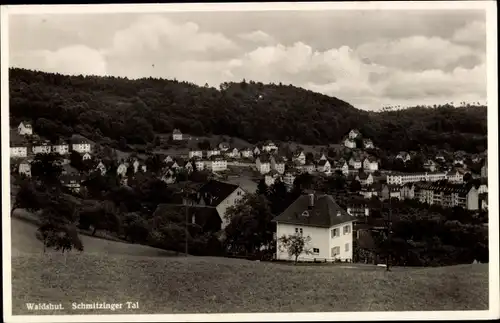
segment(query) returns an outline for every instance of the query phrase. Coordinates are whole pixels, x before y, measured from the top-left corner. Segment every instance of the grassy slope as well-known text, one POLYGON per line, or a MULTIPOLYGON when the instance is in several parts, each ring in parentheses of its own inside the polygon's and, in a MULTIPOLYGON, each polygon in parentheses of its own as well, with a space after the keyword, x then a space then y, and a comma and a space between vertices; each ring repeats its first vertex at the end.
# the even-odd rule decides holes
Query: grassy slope
MULTIPOLYGON (((162 252, 157 249, 83 237, 87 252, 80 254, 75 252, 66 256, 53 252, 43 256, 40 243, 34 239, 34 227, 18 220, 12 219, 13 255, 12 264, 13 314, 33 314, 26 310, 25 302, 62 302, 66 309, 58 314, 112 314, 109 310, 79 312, 70 310, 70 302, 94 302, 98 301, 115 302, 139 301, 141 309, 132 313, 186 313, 322 311, 447 310, 478 310, 487 309, 488 295, 488 265, 470 265, 441 268, 410 269, 398 268, 391 272, 369 266, 357 266, 353 268, 338 266, 289 266, 272 263, 263 263, 222 258, 196 257, 160 257, 162 252)), ((45 310, 42 314, 55 314, 45 310)), ((124 314, 128 311, 114 312, 124 314)))

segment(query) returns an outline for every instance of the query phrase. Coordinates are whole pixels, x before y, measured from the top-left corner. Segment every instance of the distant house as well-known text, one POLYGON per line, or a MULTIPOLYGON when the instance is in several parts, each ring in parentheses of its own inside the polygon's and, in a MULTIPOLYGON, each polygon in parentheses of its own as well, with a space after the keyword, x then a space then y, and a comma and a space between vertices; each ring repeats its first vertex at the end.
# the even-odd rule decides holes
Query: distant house
POLYGON ((415 184, 413 183, 408 183, 401 186, 400 191, 400 196, 402 200, 407 199, 414 199, 415 195, 415 184))
POLYGON ((318 160, 327 160, 327 158, 324 153, 322 153, 320 159, 318 160))
POLYGON ((188 154, 188 158, 191 159, 194 157, 204 158, 203 157, 203 151, 199 150, 190 150, 188 154))
POLYGON ((381 199, 384 200, 391 198, 392 199, 401 199, 401 187, 397 185, 385 184, 382 186, 381 195, 381 199))
POLYGON ((488 193, 488 187, 487 182, 483 180, 480 184, 478 188, 478 194, 488 193))
POLYGON ((437 154, 439 155, 436 155, 435 160, 437 161, 444 162, 446 161, 445 157, 441 154, 437 154))
POLYGON ((51 149, 52 147, 49 142, 45 141, 41 142, 39 142, 35 144, 32 146, 32 150, 34 154, 47 154, 51 153, 51 149))
POLYGON ((293 187, 294 182, 296 178, 296 173, 291 171, 286 171, 283 177, 283 181, 285 185, 286 185, 288 190, 291 190, 293 187))
POLYGON ((166 169, 170 169, 174 171, 178 170, 180 167, 178 163, 176 162, 178 161, 173 160, 165 164, 166 169))
POLYGON ((181 141, 183 140, 183 136, 182 132, 178 129, 174 129, 172 135, 172 139, 175 141, 181 141))
POLYGON ((167 170, 163 175, 161 178, 162 181, 168 184, 172 184, 175 183, 176 180, 174 172, 171 170, 167 170))
POLYGON ((221 151, 217 149, 211 149, 206 151, 206 156, 207 158, 211 158, 213 156, 217 156, 221 154, 221 151))
POLYGON ((356 180, 360 182, 361 185, 370 185, 374 183, 373 177, 371 173, 360 172, 356 177, 356 180))
POLYGON ((293 156, 292 160, 300 165, 304 165, 306 162, 306 156, 303 151, 300 151, 293 156))
POLYGON ((86 152, 88 153, 86 153, 82 156, 82 160, 88 160, 92 159, 92 155, 91 157, 90 153, 86 152))
POLYGON ((96 171, 99 171, 103 177, 106 173, 106 168, 104 164, 103 164, 101 160, 96 167, 96 171))
POLYGON ((197 171, 203 171, 205 167, 204 168, 205 164, 204 161, 200 159, 195 158, 194 160, 193 158, 194 163, 194 167, 195 167, 197 171))
POLYGON ((407 161, 411 160, 411 157, 409 153, 407 152, 402 151, 396 155, 396 159, 399 159, 403 161, 403 162, 407 162, 407 161))
POLYGON ((307 173, 311 174, 315 171, 316 167, 315 167, 314 163, 310 162, 306 162, 306 164, 302 166, 301 167, 302 171, 307 173))
POLYGON ((274 152, 278 150, 278 147, 271 141, 266 141, 262 147, 262 150, 266 152, 274 152))
POLYGON ((248 148, 241 150, 241 154, 243 158, 253 158, 253 151, 250 149, 248 148))
POLYGON ((167 155, 164 160, 165 165, 166 164, 174 161, 173 157, 172 157, 168 155, 167 155))
POLYGON ((273 185, 276 181, 276 180, 281 178, 281 175, 275 170, 271 170, 269 173, 265 174, 264 178, 265 180, 266 185, 269 186, 273 185))
POLYGON ((317 171, 323 173, 330 173, 331 171, 331 165, 329 161, 325 159, 320 159, 317 165, 317 171))
POLYGON ((276 171, 276 172, 280 174, 284 174, 285 170, 285 163, 282 157, 278 156, 272 156, 270 159, 271 165, 271 169, 276 171))
POLYGON ((223 143, 220 143, 218 147, 219 147, 220 151, 225 152, 229 150, 230 148, 230 147, 229 143, 225 142, 221 142, 223 143))
POLYGON ((365 149, 370 149, 371 147, 371 149, 375 148, 375 147, 371 139, 365 139, 364 138, 363 143, 365 149))
POLYGON ((199 189, 194 200, 194 205, 214 207, 216 208, 222 222, 221 227, 223 229, 230 223, 229 219, 226 219, 226 212, 228 208, 237 204, 241 200, 242 200, 246 193, 242 188, 237 185, 227 183, 215 180, 211 180, 199 189))
POLYGON ((123 177, 126 176, 128 168, 128 165, 125 163, 120 163, 117 168, 116 172, 118 173, 116 174, 123 177))
POLYGON ((349 161, 349 165, 353 167, 355 169, 361 169, 363 165, 360 159, 356 157, 351 157, 349 161))
POLYGON ((261 152, 259 148, 257 147, 255 147, 253 151, 253 155, 255 156, 260 155, 261 152))
POLYGON ((61 184, 70 190, 74 192, 79 192, 81 187, 81 182, 82 180, 80 175, 78 174, 68 174, 64 175, 61 175, 60 180, 61 184))
POLYGON ((18 126, 17 131, 18 129, 18 134, 21 135, 25 136, 28 135, 33 135, 33 129, 32 124, 26 121, 22 121, 18 126))
POLYGON ((370 210, 366 204, 367 203, 361 203, 356 201, 352 201, 347 203, 347 208, 346 210, 348 214, 356 218, 360 218, 367 217, 370 215, 370 210))
POLYGON ((211 156, 206 162, 205 166, 207 170, 209 170, 213 172, 218 172, 227 170, 227 160, 226 160, 221 156, 211 156))
POLYGON ((426 203, 432 205, 439 205, 443 207, 453 207, 457 206, 469 210, 479 210, 479 196, 478 191, 474 186, 468 187, 461 184, 454 184, 442 181, 444 182, 428 183, 416 183, 415 190, 415 198, 419 200, 422 203, 426 203))
POLYGON ((282 260, 292 260, 287 251, 284 249, 279 240, 282 236, 295 235, 295 234, 310 237, 310 242, 304 248, 310 250, 311 254, 303 253, 299 256, 299 260, 313 260, 315 259, 332 261, 338 259, 345 261, 352 261, 353 255, 353 224, 356 219, 350 215, 337 204, 331 195, 325 195, 310 194, 301 196, 290 205, 284 212, 277 216, 273 220, 276 224, 277 249, 276 258, 282 260))
POLYGON ((239 159, 241 156, 241 154, 237 148, 233 148, 233 149, 228 151, 227 154, 228 157, 235 159, 239 159))
POLYGON ((52 151, 61 155, 64 155, 69 153, 69 144, 61 141, 61 142, 58 143, 52 146, 52 151))
POLYGON ((265 174, 271 171, 271 165, 269 157, 265 155, 263 155, 258 157, 257 157, 255 162, 256 164, 257 169, 261 174, 265 174))
POLYGON ((372 157, 368 157, 364 159, 363 164, 363 169, 367 172, 374 172, 378 170, 380 168, 376 159, 372 157))
POLYGON ((431 182, 443 180, 458 180, 458 178, 452 177, 450 178, 449 174, 445 172, 426 172, 410 173, 406 173, 394 172, 386 176, 386 182, 389 184, 399 185, 403 185, 407 183, 413 183, 421 181, 429 181, 431 182))
POLYGON ((20 145, 18 146, 10 147, 10 157, 13 158, 26 158, 28 153, 28 147, 26 146, 20 146, 20 145))
POLYGON ((76 140, 72 142, 72 150, 77 152, 81 154, 88 153, 92 152, 91 151, 91 144, 88 142, 84 140, 76 140))
POLYGON ((344 146, 351 149, 355 149, 356 147, 356 142, 354 140, 350 138, 346 138, 344 141, 344 146))
POLYGON ((341 159, 335 163, 335 170, 340 170, 344 176, 347 176, 349 172, 349 166, 347 162, 345 160, 341 159))
POLYGON ((353 139, 355 139, 361 136, 361 134, 357 129, 353 129, 349 132, 348 137, 348 138, 353 139))
POLYGON ((432 161, 434 160, 428 159, 423 165, 424 169, 425 169, 432 172, 436 171, 436 166, 437 168, 436 162, 432 161))
POLYGON ((19 164, 19 166, 18 171, 20 175, 24 175, 28 177, 31 177, 31 166, 30 161, 24 161, 19 164))
POLYGON ((190 206, 179 204, 159 204, 153 214, 154 217, 161 217, 165 218, 172 214, 181 214, 188 217, 188 222, 199 225, 204 233, 218 233, 221 229, 222 221, 216 207, 210 206, 204 206, 190 205, 190 206))

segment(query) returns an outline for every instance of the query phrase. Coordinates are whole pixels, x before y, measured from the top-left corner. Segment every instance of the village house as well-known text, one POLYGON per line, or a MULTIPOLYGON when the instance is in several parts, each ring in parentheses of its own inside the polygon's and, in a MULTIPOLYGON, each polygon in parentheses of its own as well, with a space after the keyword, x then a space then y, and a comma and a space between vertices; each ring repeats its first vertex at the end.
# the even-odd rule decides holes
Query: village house
POLYGON ((447 172, 446 176, 448 181, 454 183, 463 183, 463 177, 465 173, 464 171, 457 170, 454 170, 447 172))
POLYGON ((25 175, 23 176, 31 177, 31 161, 26 160, 22 162, 19 165, 18 171, 20 175, 25 175))
POLYGON ((423 164, 423 168, 429 171, 434 172, 436 171, 437 165, 433 160, 429 159, 423 164))
POLYGON ((32 150, 34 154, 47 154, 51 153, 51 149, 52 147, 48 141, 42 141, 33 145, 32 150))
POLYGON ((172 157, 168 155, 167 155, 164 160, 165 165, 166 164, 174 161, 173 157, 172 157))
POLYGON ((211 158, 213 156, 217 156, 221 155, 221 151, 218 149, 210 149, 206 151, 206 158, 211 158))
POLYGON ((274 170, 280 174, 284 174, 285 170, 285 163, 282 157, 278 156, 272 156, 270 159, 271 165, 271 169, 274 170))
POLYGON ((395 172, 387 175, 386 178, 387 184, 402 185, 409 183, 413 183, 423 181, 429 181, 433 182, 434 181, 449 180, 448 173, 444 172, 440 172, 408 173, 395 172))
POLYGON ((325 159, 322 159, 318 161, 317 167, 317 171, 323 173, 331 173, 331 165, 329 161, 325 159))
POLYGON ((353 224, 356 219, 350 215, 337 204, 331 195, 308 194, 301 196, 296 200, 282 213, 273 219, 276 224, 277 249, 276 258, 280 260, 292 260, 288 253, 281 244, 280 239, 282 236, 299 235, 310 237, 310 241, 304 248, 311 253, 302 253, 297 259, 309 261, 317 259, 331 261, 337 260, 346 261, 352 261, 353 255, 353 224))
POLYGON ((245 158, 253 158, 253 152, 250 148, 246 148, 241 151, 241 154, 244 159, 245 158))
POLYGON ((367 149, 371 149, 375 148, 375 147, 371 139, 364 139, 363 142, 364 148, 367 149))
POLYGON ((116 172, 118 176, 125 177, 127 173, 128 168, 128 164, 123 162, 118 165, 116 172))
POLYGON ((28 148, 25 146, 13 146, 15 147, 10 147, 10 154, 11 158, 26 158, 28 154, 28 148))
POLYGON ((81 186, 81 182, 82 180, 80 175, 78 174, 64 174, 66 175, 61 175, 60 180, 61 184, 65 187, 72 191, 77 193, 80 192, 81 186))
POLYGON ((355 179, 362 185, 364 186, 373 184, 374 182, 373 177, 371 173, 359 172, 355 179))
POLYGON ((430 205, 439 205, 443 207, 453 207, 457 206, 469 210, 479 210, 479 200, 478 191, 473 185, 468 189, 465 185, 448 183, 443 181, 442 182, 430 183, 416 183, 415 196, 421 203, 426 203, 430 205))
POLYGON ((188 154, 188 158, 191 159, 195 157, 203 158, 203 151, 199 150, 190 150, 188 154))
POLYGON ((227 155, 229 158, 238 159, 241 157, 241 154, 237 148, 233 148, 233 149, 228 151, 227 154, 227 155))
POLYGON ((306 161, 306 156, 304 152, 303 151, 299 151, 301 152, 298 152, 293 156, 292 161, 293 161, 300 165, 305 165, 306 161))
POLYGON ((279 174, 276 170, 272 170, 264 176, 265 182, 267 186, 272 186, 274 183, 275 185, 276 180, 281 179, 280 172, 279 174))
POLYGON ((99 171, 103 177, 106 173, 106 168, 102 161, 100 161, 96 167, 96 171, 99 171))
POLYGON ((354 140, 350 138, 346 138, 344 141, 344 146, 351 149, 355 149, 356 147, 356 142, 354 140))
POLYGON ((414 199, 415 195, 415 184, 413 183, 407 183, 403 185, 402 185, 400 189, 400 196, 402 200, 409 199, 414 199))
POLYGON ((195 197, 191 198, 188 202, 186 199, 185 203, 201 206, 215 207, 219 215, 222 222, 221 227, 223 229, 229 224, 230 220, 226 218, 226 213, 228 208, 237 204, 241 200, 242 200, 246 193, 242 188, 237 185, 227 183, 215 180, 211 180, 201 187, 198 191, 195 197))
POLYGON ((335 168, 336 172, 337 170, 341 171, 344 176, 347 176, 348 174, 349 168, 348 164, 345 160, 341 159, 335 162, 335 168))
POLYGON ((176 180, 174 171, 170 169, 169 169, 165 171, 161 178, 161 180, 167 184, 171 184, 175 183, 176 180))
POLYGON ((194 169, 193 163, 189 160, 185 162, 183 168, 184 169, 186 170, 188 174, 192 173, 194 169))
POLYGON ((178 129, 174 129, 172 135, 172 139, 175 141, 181 141, 183 140, 183 136, 182 132, 178 129))
POLYGON ((488 189, 487 182, 486 180, 482 179, 480 185, 478 187, 478 194, 488 193, 488 189))
POLYGON ((32 124, 26 121, 22 121, 18 126, 17 130, 19 135, 27 136, 28 135, 33 135, 33 129, 32 124))
POLYGON ((347 206, 346 210, 348 214, 356 218, 365 218, 369 217, 370 213, 370 210, 366 203, 358 201, 351 201, 347 203, 347 206))
POLYGON ((373 172, 378 171, 379 167, 378 162, 375 158, 371 157, 368 157, 364 159, 363 164, 363 169, 367 172, 373 172))
POLYGON ((383 187, 382 188, 380 196, 381 200, 394 199, 401 199, 401 187, 397 185, 385 184, 381 186, 383 187))
POLYGON ((196 171, 203 171, 205 167, 205 162, 201 159, 196 157, 192 159, 194 167, 195 167, 196 171))
POLYGON ((349 161, 349 165, 353 167, 355 169, 361 169, 363 165, 361 161, 358 157, 351 157, 349 161))
POLYGON ((81 154, 88 153, 92 152, 91 151, 91 145, 89 142, 79 139, 81 140, 76 140, 72 141, 72 150, 77 152, 81 154))
POLYGON ((69 144, 63 141, 61 141, 56 144, 52 146, 52 151, 61 155, 64 155, 69 153, 69 144))
POLYGON ((266 141, 262 147, 262 150, 266 152, 275 152, 279 149, 278 148, 272 141, 266 141))
POLYGON ((265 155, 260 155, 262 156, 257 157, 255 161, 256 166, 258 171, 262 174, 265 174, 271 171, 271 166, 269 156, 265 155))
POLYGON ((361 191, 357 192, 366 199, 370 199, 375 196, 376 196, 380 195, 378 194, 380 190, 378 189, 372 184, 373 185, 368 185, 364 187, 361 188, 361 191))
POLYGON ((218 172, 227 170, 227 160, 226 160, 221 156, 211 156, 209 160, 208 159, 205 166, 207 170, 214 172, 218 172))
POLYGON ((328 158, 324 155, 326 154, 322 153, 320 159, 318 160, 328 160, 328 158))
POLYGON ((229 143, 225 142, 221 142, 218 146, 218 147, 221 152, 225 152, 229 150, 230 148, 230 147, 229 143))
POLYGON ((395 159, 399 159, 403 161, 403 162, 407 162, 411 160, 411 157, 409 153, 402 151, 397 154, 399 155, 396 155, 395 159))
POLYGON ((348 137, 348 138, 353 139, 357 139, 355 138, 361 137, 361 134, 357 129, 353 129, 349 132, 348 137))
POLYGON ((300 167, 301 171, 306 173, 313 174, 316 169, 316 168, 313 162, 309 161, 304 165, 303 165, 300 167))
POLYGON ((180 167, 180 165, 176 162, 178 161, 173 160, 165 164, 165 168, 168 169, 172 169, 170 170, 177 171, 180 167))
POLYGON ((82 160, 91 160, 92 158, 91 154, 87 152, 88 153, 86 153, 82 156, 82 160))
POLYGON ((284 184, 287 186, 287 190, 291 190, 293 187, 294 182, 296 178, 296 173, 292 171, 287 171, 284 173, 283 180, 284 184))

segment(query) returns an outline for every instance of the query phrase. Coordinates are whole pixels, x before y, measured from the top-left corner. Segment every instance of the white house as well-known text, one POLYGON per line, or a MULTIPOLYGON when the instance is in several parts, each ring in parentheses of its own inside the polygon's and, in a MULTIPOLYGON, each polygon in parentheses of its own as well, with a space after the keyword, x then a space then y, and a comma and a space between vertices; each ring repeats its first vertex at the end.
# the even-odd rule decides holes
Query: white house
POLYGON ((218 172, 227 170, 227 160, 226 160, 221 156, 213 156, 208 160, 207 161, 205 167, 209 170, 213 172, 218 172))
POLYGON ((195 205, 204 206, 215 207, 222 221, 221 227, 224 228, 229 224, 230 220, 226 218, 226 212, 228 208, 235 205, 241 200, 242 200, 246 193, 242 188, 237 185, 227 183, 215 180, 211 180, 201 187, 197 193, 193 201, 195 205))
POLYGON ((406 162, 412 159, 411 158, 411 157, 409 153, 402 151, 396 155, 396 159, 400 159, 404 162, 406 162))
POLYGON ((241 154, 237 148, 233 148, 233 149, 228 151, 227 154, 228 157, 232 158, 237 159, 241 157, 241 154))
POLYGON ((432 172, 436 171, 436 166, 437 168, 436 162, 432 161, 434 160, 428 159, 423 165, 424 169, 425 169, 432 172))
POLYGON ((199 159, 194 159, 194 165, 197 171, 201 171, 204 170, 205 162, 203 160, 199 159))
POLYGON ((195 157, 203 158, 203 151, 199 150, 190 150, 188 154, 188 158, 191 159, 195 157))
POLYGON ((190 161, 186 161, 183 167, 188 173, 192 173, 194 169, 193 163, 190 161))
POLYGON ((356 148, 356 142, 352 139, 350 138, 346 138, 344 141, 344 146, 348 148, 352 149, 356 148))
POLYGON ((172 135, 172 139, 175 141, 179 141, 183 140, 183 136, 182 132, 178 129, 174 129, 172 135))
POLYGON ((306 251, 299 255, 298 260, 303 260, 310 261, 314 259, 332 261, 339 259, 343 261, 352 261, 353 257, 353 224, 356 218, 350 215, 337 204, 331 195, 323 195, 310 194, 301 196, 294 202, 281 214, 274 218, 273 222, 276 222, 277 230, 276 234, 277 240, 277 249, 276 258, 280 260, 293 260, 294 257, 290 255, 283 247, 280 241, 281 236, 299 235, 311 238, 305 248, 306 251))
POLYGON ((253 158, 253 151, 251 149, 247 148, 241 151, 241 153, 242 157, 245 158, 253 158))
POLYGON ((300 151, 293 156, 292 160, 300 165, 304 165, 306 162, 306 156, 304 152, 302 151, 300 151))
POLYGON ((262 150, 268 152, 273 152, 278 150, 278 147, 271 141, 266 141, 262 147, 262 150))
POLYGON ((284 174, 285 170, 285 163, 283 159, 279 156, 272 156, 270 159, 271 165, 271 169, 274 170, 280 174, 284 174))
POLYGON ((264 177, 266 185, 269 186, 273 185, 276 181, 276 180, 281 178, 281 174, 274 170, 273 170, 266 174, 265 173, 265 177, 264 177))
POLYGON ((106 173, 106 168, 104 164, 103 164, 101 160, 96 167, 96 171, 99 171, 103 177, 106 173))
POLYGON ((360 159, 356 157, 351 157, 349 161, 349 165, 353 167, 354 169, 358 169, 362 168, 363 165, 360 159))
POLYGON ((259 148, 257 147, 255 147, 253 151, 253 155, 255 156, 260 155, 261 152, 259 148))
POLYGON ((367 173, 363 172, 361 173, 360 173, 356 176, 356 180, 360 182, 361 185, 370 185, 374 183, 373 177, 371 173, 367 173))
POLYGON ((363 142, 364 148, 366 149, 373 148, 371 149, 375 148, 375 147, 371 139, 364 139, 363 142))
POLYGON ((116 174, 123 177, 126 176, 127 171, 128 169, 128 165, 125 163, 121 163, 117 168, 116 172, 118 173, 116 174))
POLYGON ((31 165, 29 161, 25 161, 21 163, 20 162, 18 171, 20 175, 24 175, 28 177, 31 177, 31 165))
POLYGON ((368 157, 364 159, 363 164, 363 169, 367 172, 374 172, 378 170, 379 168, 379 166, 377 160, 373 158, 369 157, 368 157))
POLYGON ((31 123, 24 121, 20 123, 17 129, 18 129, 18 134, 21 135, 33 135, 33 128, 31 123))
POLYGON ((46 154, 51 153, 51 150, 52 146, 47 142, 41 142, 34 145, 33 144, 32 150, 34 154, 46 154))
POLYGON ((322 153, 320 159, 318 160, 327 160, 327 158, 324 153, 322 153))
POLYGON ((61 155, 64 155, 69 153, 69 144, 62 142, 59 143, 52 146, 52 151, 61 155))
POLYGON ((326 173, 330 173, 331 171, 331 165, 329 161, 325 159, 320 159, 317 165, 317 171, 319 172, 326 173))
POLYGON ((387 175, 386 178, 387 184, 396 185, 403 185, 407 183, 413 183, 422 181, 426 181, 431 182, 443 180, 449 180, 449 175, 445 172, 441 172, 409 173, 405 173, 395 172, 387 175))
POLYGON ((316 170, 315 164, 311 162, 307 162, 305 165, 301 166, 302 171, 311 174, 316 170))
POLYGON ((257 157, 255 162, 256 164, 257 169, 261 174, 265 174, 271 171, 271 164, 268 156, 263 155, 258 157, 257 157))
POLYGON ((348 137, 351 139, 355 139, 361 136, 360 132, 357 129, 353 129, 349 132, 348 137))
POLYGON ((92 159, 92 155, 91 157, 90 153, 86 152, 88 153, 86 153, 82 156, 82 160, 88 160, 92 159))
POLYGON ((210 149, 206 151, 206 156, 207 158, 211 158, 213 156, 217 156, 221 154, 221 151, 217 149, 210 149))
POLYGON ((90 143, 83 140, 79 140, 72 143, 72 150, 77 152, 81 154, 88 153, 92 152, 91 151, 91 145, 90 143))
POLYGON ((488 193, 488 188, 487 183, 484 183, 484 182, 480 184, 478 188, 478 194, 488 193))
POLYGON ((26 158, 28 153, 28 148, 25 146, 13 146, 15 147, 10 147, 10 154, 11 158, 26 158))

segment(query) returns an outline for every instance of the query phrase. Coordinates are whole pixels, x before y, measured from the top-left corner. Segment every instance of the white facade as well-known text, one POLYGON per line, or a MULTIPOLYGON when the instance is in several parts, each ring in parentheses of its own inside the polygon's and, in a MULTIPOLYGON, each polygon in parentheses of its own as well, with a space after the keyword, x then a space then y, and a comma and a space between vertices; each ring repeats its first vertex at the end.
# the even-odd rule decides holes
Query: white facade
POLYGON ((206 153, 207 158, 210 158, 212 156, 217 156, 221 154, 220 150, 216 149, 211 149, 213 150, 207 150, 206 153))
POLYGON ((353 167, 354 169, 358 169, 362 168, 363 165, 362 164, 361 160, 352 158, 349 161, 349 165, 353 167))
POLYGON ((64 155, 69 153, 69 145, 67 144, 60 144, 58 145, 53 145, 52 147, 52 151, 61 155, 64 155))
POLYGON ((72 144, 72 150, 82 154, 86 153, 90 153, 91 151, 91 147, 90 143, 74 143, 76 144, 72 144))
POLYGON ((242 157, 247 158, 251 158, 253 157, 253 153, 252 150, 248 149, 244 149, 246 150, 242 150, 241 153, 242 157))
POLYGON ((283 177, 283 181, 285 185, 290 188, 293 186, 296 177, 293 173, 289 172, 286 172, 283 177))
POLYGON ((262 149, 267 152, 269 152, 277 150, 278 148, 273 142, 269 142, 262 146, 262 149))
MULTIPOLYGON (((409 173, 407 174, 399 174, 387 175, 386 180, 387 178, 387 184, 402 185, 409 183, 423 181, 433 181, 448 180, 449 176, 445 173, 409 173)), ((453 179, 458 178, 454 175, 453 179)))
POLYGON ((298 155, 294 156, 293 161, 297 162, 298 164, 303 165, 306 163, 306 157, 303 151, 301 151, 298 155))
POLYGON ((226 160, 221 158, 222 159, 217 158, 217 159, 207 161, 206 166, 207 170, 214 172, 224 171, 227 170, 227 162, 226 160))
POLYGON ((196 160, 195 162, 195 166, 197 171, 201 171, 205 169, 204 168, 205 164, 203 160, 196 160))
POLYGON ((117 168, 117 175, 124 176, 126 175, 128 167, 124 164, 120 164, 117 168))
POLYGON ((377 161, 371 161, 367 158, 365 158, 365 159, 363 162, 363 167, 365 171, 369 172, 373 172, 378 170, 379 169, 377 161))
POLYGON ((270 162, 267 161, 263 162, 260 161, 260 158, 257 158, 256 161, 256 166, 258 171, 262 174, 266 174, 270 172, 271 170, 271 166, 270 162))
POLYGON ((200 150, 191 150, 188 155, 190 160, 191 159, 194 157, 204 158, 203 157, 203 152, 200 150))
POLYGON ((358 137, 359 135, 360 137, 360 135, 359 131, 358 131, 354 129, 350 131, 348 136, 349 136, 350 139, 354 139, 358 137))
POLYGON ((18 127, 18 134, 23 135, 32 135, 33 133, 33 129, 31 124, 21 122, 18 127))
POLYGON ((27 157, 28 149, 27 147, 18 146, 16 147, 10 147, 10 154, 11 158, 23 158, 27 157))
POLYGON ((82 157, 82 160, 88 160, 92 159, 92 157, 89 153, 85 153, 82 157))
POLYGON ((478 189, 478 194, 487 193, 488 193, 488 188, 486 184, 481 184, 478 189))
POLYGON ((364 148, 374 148, 374 145, 372 141, 368 139, 363 141, 364 145, 364 148))
POLYGON ((34 154, 46 154, 51 153, 51 146, 47 144, 42 144, 44 145, 37 145, 33 146, 32 150, 34 154))
POLYGON ((352 149, 356 148, 356 142, 353 140, 349 138, 346 138, 344 142, 344 146, 348 147, 346 148, 350 148, 352 149))
POLYGON ((20 165, 19 163, 19 168, 18 170, 20 175, 24 174, 26 176, 31 177, 31 165, 28 163, 21 163, 20 165))
POLYGON ((276 161, 275 157, 271 158, 271 169, 274 170, 280 174, 284 174, 285 170, 285 163, 280 161, 276 161))
POLYGON ((234 191, 220 203, 218 204, 216 208, 221 218, 222 222, 221 226, 223 230, 229 223, 229 222, 226 218, 226 212, 228 208, 237 204, 244 196, 246 194, 244 190, 239 187, 234 191))
POLYGON ((306 248, 312 252, 311 254, 302 253, 297 260, 311 261, 315 259, 332 261, 338 259, 343 261, 348 260, 352 260, 353 250, 353 237, 352 233, 353 225, 353 221, 326 228, 291 224, 277 223, 277 259, 284 260, 293 260, 294 258, 289 255, 287 251, 280 245, 279 238, 283 236, 301 234, 306 237, 309 236, 311 239, 306 248))
POLYGON ((99 171, 103 177, 106 173, 106 169, 105 165, 101 162, 99 162, 99 163, 96 167, 96 171, 99 171))

